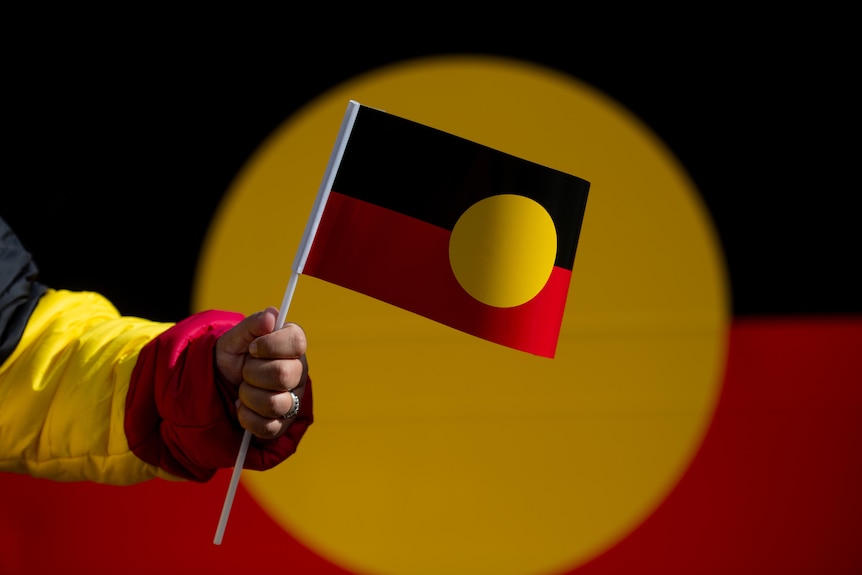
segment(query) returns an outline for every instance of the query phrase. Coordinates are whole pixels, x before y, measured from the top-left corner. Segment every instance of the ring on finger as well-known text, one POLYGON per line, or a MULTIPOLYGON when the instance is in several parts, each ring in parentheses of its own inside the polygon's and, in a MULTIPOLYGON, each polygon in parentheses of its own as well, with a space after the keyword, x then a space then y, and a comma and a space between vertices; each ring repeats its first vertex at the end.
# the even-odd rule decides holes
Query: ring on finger
POLYGON ((293 417, 299 412, 300 406, 300 399, 293 391, 289 391, 292 399, 292 406, 290 410, 281 417, 284 419, 288 419, 293 417))

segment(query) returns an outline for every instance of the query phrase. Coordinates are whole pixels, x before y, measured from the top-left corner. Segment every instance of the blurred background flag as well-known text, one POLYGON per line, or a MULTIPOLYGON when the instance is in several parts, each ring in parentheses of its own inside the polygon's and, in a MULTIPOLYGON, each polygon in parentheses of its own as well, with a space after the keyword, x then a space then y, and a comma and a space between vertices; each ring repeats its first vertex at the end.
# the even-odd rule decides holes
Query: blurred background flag
POLYGON ((295 271, 345 287, 490 341, 545 357, 554 357, 590 184, 585 180, 482 145, 470 140, 351 101, 295 262, 295 271))
MULTIPOLYGON (((48 284, 79 289, 100 288, 125 313, 167 321, 218 304, 251 311, 282 294, 285 266, 272 265, 298 246, 346 103, 352 98, 587 178, 593 189, 555 361, 517 353, 504 362, 475 364, 475 351, 495 357, 508 349, 468 337, 436 342, 415 337, 437 327, 328 282, 310 280, 291 308, 292 319, 310 330, 322 407, 316 429, 299 456, 268 472, 243 474, 224 545, 212 545, 212 529, 231 474, 227 468, 207 484, 158 480, 124 488, 0 474, 0 573, 148 574, 233 573, 248 569, 249 557, 284 557, 291 572, 325 575, 432 573, 515 575, 862 573, 862 302, 856 262, 861 233, 850 187, 856 179, 853 149, 836 142, 831 132, 858 117, 857 88, 822 62, 853 65, 850 33, 830 43, 800 43, 797 31, 813 23, 807 11, 799 26, 735 28, 734 51, 718 51, 728 30, 655 22, 625 32, 636 51, 597 50, 619 31, 618 15, 572 29, 572 18, 543 9, 512 12, 509 25, 479 27, 497 39, 477 38, 477 26, 429 26, 426 37, 405 25, 399 42, 369 43, 395 30, 388 21, 376 30, 347 17, 339 28, 327 4, 320 14, 303 22, 327 22, 326 38, 350 49, 314 50, 303 35, 285 34, 280 18, 270 46, 258 27, 219 28, 166 30, 152 43, 152 26, 137 34, 90 20, 52 27, 42 15, 15 23, 29 45, 48 48, 8 62, 4 129, 8 192, 0 193, 1 214, 26 241, 48 284), (656 329, 626 330, 645 317, 627 312, 643 301, 680 296, 677 307, 710 300, 690 285, 702 231, 720 268, 707 288, 729 297, 726 333, 709 385, 719 387, 700 421, 690 401, 704 357, 691 352, 686 332, 673 331, 665 364, 646 352, 666 341, 656 329), (703 431, 669 484, 654 481, 680 437, 683 420, 703 431), (238 32, 253 32, 253 41, 189 42, 189 34, 238 32), (540 47, 511 33, 533 24, 544 30, 556 21, 566 33, 545 33, 540 47), (418 385, 404 385, 404 364, 437 368, 418 385), (524 404, 502 405, 524 383, 524 404), (481 57, 452 54, 452 46, 483 51, 481 57), (445 410, 428 400, 453 392, 445 410), (406 324, 417 328, 407 336, 389 328, 406 324), (383 354, 367 356, 383 334, 383 354), (580 330, 569 348, 568 325, 580 330), (111 218, 93 206, 114 206, 111 218), (478 370, 493 376, 474 385, 478 370)), ((673 328, 670 315, 660 314, 654 325, 673 328)))

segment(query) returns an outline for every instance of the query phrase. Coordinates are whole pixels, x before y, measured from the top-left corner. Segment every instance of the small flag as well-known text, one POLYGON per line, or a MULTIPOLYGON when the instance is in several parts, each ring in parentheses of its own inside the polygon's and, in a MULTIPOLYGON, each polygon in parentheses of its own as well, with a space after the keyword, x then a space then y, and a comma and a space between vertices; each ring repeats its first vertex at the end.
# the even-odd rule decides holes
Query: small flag
POLYGON ((550 359, 555 354, 590 182, 448 133, 350 101, 312 213, 294 263, 294 271, 359 292, 475 336, 550 359))

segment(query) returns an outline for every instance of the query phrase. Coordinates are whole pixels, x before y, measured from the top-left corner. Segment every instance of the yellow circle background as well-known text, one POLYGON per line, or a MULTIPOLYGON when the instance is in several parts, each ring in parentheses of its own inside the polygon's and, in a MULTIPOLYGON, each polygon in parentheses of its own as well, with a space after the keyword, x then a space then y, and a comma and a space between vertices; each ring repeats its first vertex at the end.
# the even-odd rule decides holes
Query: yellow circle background
POLYGON ((449 245, 450 265, 459 284, 474 298, 488 305, 504 308, 521 305, 536 296, 546 284, 555 263, 557 244, 557 235, 553 220, 544 207, 528 197, 510 194, 502 194, 483 199, 469 207, 456 223, 451 233, 449 245))
POLYGON ((493 344, 316 278, 301 276, 287 316, 307 329, 316 421, 293 457, 270 472, 243 472, 242 483, 278 523, 315 552, 358 574, 529 574, 568 571, 616 543, 652 512, 677 482, 698 448, 713 411, 723 372, 729 304, 724 261, 711 221, 688 174, 655 134, 617 102, 576 79, 544 67, 512 59, 465 55, 409 60, 356 77, 319 96, 277 128, 239 173, 212 223, 196 277, 194 308, 221 308, 249 313, 281 302, 299 242, 349 98, 586 179, 591 185, 556 359, 549 360, 493 344))

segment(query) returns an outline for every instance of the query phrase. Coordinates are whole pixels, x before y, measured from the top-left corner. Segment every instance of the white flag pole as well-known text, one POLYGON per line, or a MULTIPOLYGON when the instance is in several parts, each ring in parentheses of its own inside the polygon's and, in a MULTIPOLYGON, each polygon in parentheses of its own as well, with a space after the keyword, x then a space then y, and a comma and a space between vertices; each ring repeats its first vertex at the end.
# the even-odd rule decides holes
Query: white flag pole
MULTIPOLYGON (((214 540, 214 544, 219 545, 221 543, 235 494, 250 442, 251 436, 251 431, 245 430, 232 474, 214 540)), ((291 276, 280 307, 275 329, 281 329, 284 325, 288 309, 300 274, 294 271, 291 276)))
MULTIPOLYGON (((295 258, 292 272, 280 307, 275 329, 281 329, 286 321, 286 317, 299 277, 303 269, 325 205, 331 189, 347 143, 348 137, 361 106, 358 102, 351 100, 348 105, 320 187, 295 258)), ((251 431, 245 430, 237 456, 213 542, 216 546, 221 544, 229 515, 251 439, 251 431)))

